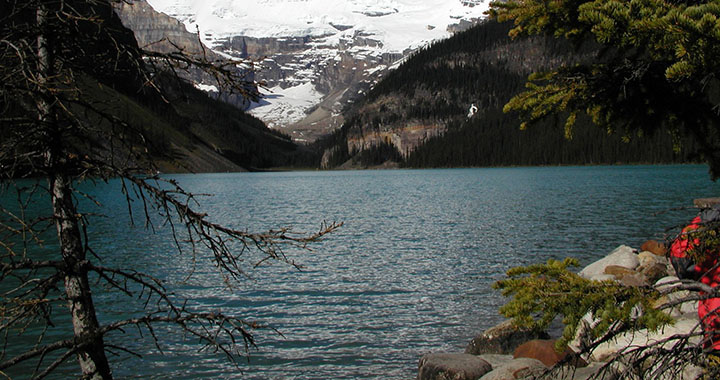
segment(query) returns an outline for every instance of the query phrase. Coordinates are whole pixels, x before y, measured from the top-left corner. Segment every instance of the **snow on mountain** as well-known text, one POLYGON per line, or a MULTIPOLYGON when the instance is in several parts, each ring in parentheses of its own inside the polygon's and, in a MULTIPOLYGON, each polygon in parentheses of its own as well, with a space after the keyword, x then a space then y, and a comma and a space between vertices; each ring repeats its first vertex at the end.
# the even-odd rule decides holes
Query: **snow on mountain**
POLYGON ((270 128, 278 128, 295 123, 301 120, 306 116, 304 111, 316 105, 322 100, 323 96, 309 81, 292 87, 284 88, 277 86, 269 89, 269 91, 263 91, 265 94, 259 103, 253 103, 249 111, 255 116, 266 122, 270 128))
POLYGON ((326 43, 338 42, 342 38, 351 38, 358 30, 378 37, 383 43, 382 51, 401 52, 408 48, 416 47, 423 43, 448 36, 447 27, 463 19, 481 18, 488 5, 482 1, 440 0, 253 0, 248 1, 228 0, 148 0, 153 7, 182 21, 191 33, 199 28, 204 42, 212 47, 215 40, 235 36, 262 37, 327 37, 326 43))
MULTIPOLYGON (((487 8, 489 0, 147 0, 155 9, 179 19, 191 33, 199 30, 201 41, 212 49, 225 54, 262 59, 266 70, 258 74, 273 91, 250 111, 277 127, 301 124, 306 112, 315 108, 321 101, 326 100, 326 117, 336 117, 348 95, 358 93, 357 82, 369 81, 413 50, 437 39, 448 37, 453 30, 453 25, 468 25, 469 21, 480 19, 487 8)), ((309 137, 294 135, 300 141, 309 137)), ((316 114, 314 124, 322 118, 316 114)))

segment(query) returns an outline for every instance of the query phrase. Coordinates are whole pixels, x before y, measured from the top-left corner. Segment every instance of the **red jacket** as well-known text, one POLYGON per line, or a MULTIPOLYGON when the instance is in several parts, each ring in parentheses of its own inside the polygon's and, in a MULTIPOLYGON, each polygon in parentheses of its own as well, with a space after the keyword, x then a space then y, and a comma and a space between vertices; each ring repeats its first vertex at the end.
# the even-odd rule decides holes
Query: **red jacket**
MULTIPOLYGON (((682 230, 682 235, 675 239, 670 249, 670 260, 680 278, 698 280, 704 284, 715 287, 720 283, 720 270, 717 266, 719 257, 718 252, 709 252, 701 263, 697 263, 686 253, 690 249, 700 245, 699 238, 690 239, 688 233, 699 228, 702 223, 700 217, 696 217, 682 230)), ((715 297, 698 300, 698 316, 704 331, 703 347, 720 352, 720 298, 715 297)))
POLYGON ((682 234, 672 243, 670 251, 670 260, 680 278, 698 280, 707 285, 714 287, 720 284, 720 268, 715 268, 718 261, 718 253, 708 255, 704 261, 698 263, 688 256, 687 251, 696 246, 700 245, 699 238, 690 239, 688 233, 699 228, 701 224, 701 220, 699 216, 693 219, 690 224, 682 230, 682 234))

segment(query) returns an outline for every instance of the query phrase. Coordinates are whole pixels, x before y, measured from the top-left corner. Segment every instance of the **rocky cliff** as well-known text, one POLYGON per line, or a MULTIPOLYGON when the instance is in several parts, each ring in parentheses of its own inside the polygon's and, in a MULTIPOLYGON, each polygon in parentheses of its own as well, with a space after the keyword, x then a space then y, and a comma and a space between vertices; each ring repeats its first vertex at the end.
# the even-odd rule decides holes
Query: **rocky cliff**
POLYGON ((133 0, 128 2, 120 2, 116 4, 116 10, 124 25, 134 32, 139 45, 148 49, 161 52, 175 51, 178 47, 189 53, 198 54, 205 50, 196 34, 189 33, 181 22, 165 14, 156 11, 144 0, 133 0))
MULTIPOLYGON (((188 31, 180 21, 163 13, 157 11, 145 0, 131 0, 117 3, 115 8, 125 27, 133 31, 138 44, 145 49, 165 53, 181 50, 187 54, 205 58, 209 61, 215 61, 227 58, 204 46, 199 35, 188 31)), ((219 96, 215 80, 209 75, 199 70, 190 68, 189 72, 179 71, 180 75, 184 76, 198 88, 208 92, 215 98, 219 96)), ((250 107, 250 100, 238 95, 223 96, 223 100, 245 110, 250 107)), ((248 72, 247 76, 250 81, 254 78, 254 73, 248 72)), ((239 66, 239 71, 246 70, 239 66)))

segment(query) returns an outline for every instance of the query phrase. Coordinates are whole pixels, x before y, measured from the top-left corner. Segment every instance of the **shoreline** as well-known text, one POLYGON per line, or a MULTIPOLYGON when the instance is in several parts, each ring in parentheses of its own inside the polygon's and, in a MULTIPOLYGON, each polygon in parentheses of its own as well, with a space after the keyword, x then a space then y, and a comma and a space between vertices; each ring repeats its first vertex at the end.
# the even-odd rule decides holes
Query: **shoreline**
MULTIPOLYGON (((581 349, 581 328, 564 352, 558 353, 555 348, 555 343, 559 338, 558 331, 533 331, 529 329, 515 327, 509 319, 487 329, 470 340, 463 353, 433 352, 423 355, 418 362, 417 380, 503 380, 530 379, 552 370, 547 379, 558 380, 562 379, 585 380, 598 375, 599 371, 617 371, 615 360, 639 347, 646 347, 654 342, 682 334, 688 334, 700 324, 697 314, 697 301, 689 301, 675 305, 667 310, 676 321, 655 332, 643 330, 627 332, 599 345, 588 352, 581 349)), ((622 245, 603 257, 582 268, 578 273, 584 279, 598 281, 614 281, 623 286, 630 287, 640 286, 661 289, 668 293, 664 302, 670 303, 686 294, 676 289, 680 283, 667 257, 667 249, 664 244, 649 239, 638 249, 622 245)), ((696 365, 689 364, 681 369, 682 379, 697 379, 702 376, 703 369, 696 365)), ((720 198, 702 198, 696 200, 696 204, 719 203, 720 198)), ((700 337, 696 337, 693 344, 699 344, 700 337)))

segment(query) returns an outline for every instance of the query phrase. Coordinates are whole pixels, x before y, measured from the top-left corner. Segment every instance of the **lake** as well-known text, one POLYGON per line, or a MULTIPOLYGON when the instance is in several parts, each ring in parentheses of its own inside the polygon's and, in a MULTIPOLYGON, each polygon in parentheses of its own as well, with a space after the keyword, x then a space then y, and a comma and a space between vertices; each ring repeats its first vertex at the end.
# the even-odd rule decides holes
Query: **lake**
MULTIPOLYGON (((253 173, 174 175, 187 190, 214 195, 200 198, 200 204, 211 220, 256 232, 285 226, 297 231, 315 232, 323 221, 343 221, 345 226, 309 251, 291 250, 286 253, 303 267, 302 271, 280 263, 248 270, 249 278, 229 290, 212 267, 200 263, 189 280, 185 281, 193 266, 191 258, 175 252, 166 227, 156 226, 155 234, 146 231, 141 224, 131 227, 118 181, 84 188, 97 197, 104 207, 94 210, 106 214, 91 219, 91 244, 108 265, 138 268, 164 279, 178 297, 189 297, 189 306, 205 310, 220 310, 271 325, 283 335, 267 330, 257 331, 258 348, 251 350, 249 361, 241 360, 237 369, 218 354, 200 352, 195 340, 159 329, 164 355, 133 329, 109 338, 111 342, 123 343, 144 354, 141 359, 124 353, 111 358, 117 378, 370 379, 414 379, 421 354, 436 351, 461 351, 473 336, 503 320, 496 310, 505 300, 490 286, 512 267, 572 256, 585 265, 623 244, 638 248, 646 239, 665 239, 665 229, 689 220, 697 211, 678 207, 691 206, 694 198, 720 196, 720 185, 709 180, 707 167, 698 165, 669 166, 619 166, 253 173)), ((118 294, 95 291, 101 320, 107 321, 131 314, 136 304, 118 294)), ((74 360, 58 377, 73 373, 74 360)), ((27 343, 11 339, 10 346, 27 343)))

